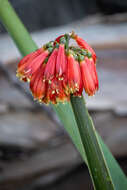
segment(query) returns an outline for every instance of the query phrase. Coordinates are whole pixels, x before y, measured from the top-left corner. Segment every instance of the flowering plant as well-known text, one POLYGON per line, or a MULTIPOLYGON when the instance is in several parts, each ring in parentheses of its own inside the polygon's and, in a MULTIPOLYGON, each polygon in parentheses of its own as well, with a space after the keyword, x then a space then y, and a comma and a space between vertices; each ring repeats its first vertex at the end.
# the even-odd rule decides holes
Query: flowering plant
POLYGON ((94 188, 98 190, 121 190, 127 189, 127 179, 116 161, 96 131, 88 112, 82 94, 83 87, 88 95, 93 95, 98 88, 98 80, 96 70, 96 55, 93 49, 82 39, 74 33, 66 34, 59 37, 53 42, 48 43, 38 50, 36 45, 23 25, 8 1, 9 0, 0 0, 0 18, 8 31, 11 35, 19 50, 24 57, 20 62, 18 66, 17 75, 21 80, 30 82, 30 88, 35 99, 37 99, 41 102, 46 104, 51 103, 53 108, 64 125, 64 126, 88 167, 94 188), (70 38, 74 39, 77 42, 78 46, 69 46, 69 42, 70 38), (66 102, 66 104, 62 103, 66 102))

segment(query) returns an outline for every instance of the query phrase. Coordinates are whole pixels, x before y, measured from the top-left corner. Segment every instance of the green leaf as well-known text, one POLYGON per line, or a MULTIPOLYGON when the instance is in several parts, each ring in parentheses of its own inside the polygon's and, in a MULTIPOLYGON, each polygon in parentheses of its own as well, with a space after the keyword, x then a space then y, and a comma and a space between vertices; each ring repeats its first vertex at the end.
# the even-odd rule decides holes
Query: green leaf
MULTIPOLYGON (((20 52, 23 56, 37 49, 37 46, 33 41, 31 37, 22 23, 18 17, 8 1, 9 0, 0 0, 0 18, 2 22, 8 31, 18 48, 20 52)), ((53 107, 62 123, 63 123, 65 128, 70 136, 73 142, 77 148, 86 164, 87 164, 87 159, 82 142, 78 126, 77 125, 73 111, 70 103, 65 103, 67 104, 60 104, 56 106, 53 106, 53 107)), ((100 136, 98 134, 99 141, 101 145, 102 150, 109 169, 112 180, 116 190, 122 190, 127 189, 127 181, 125 176, 118 164, 110 152, 107 147, 103 142, 100 136)))
MULTIPOLYGON (((86 164, 87 164, 87 160, 86 156, 81 139, 81 138, 78 127, 76 123, 76 122, 70 102, 65 104, 58 104, 57 106, 53 106, 54 111, 56 112, 59 118, 63 124, 66 130, 71 138, 73 143, 74 143, 81 155, 86 164)), ((114 184, 115 190, 122 190, 127 189, 127 180, 125 175, 117 162, 111 153, 108 148, 104 143, 100 136, 99 136, 97 132, 96 133, 98 137, 106 162, 109 169, 113 184, 114 184)))
POLYGON ((54 110, 63 124, 65 128, 72 140, 75 145, 82 156, 84 161, 87 163, 86 155, 84 150, 80 136, 80 135, 75 119, 72 108, 70 103, 67 103, 63 104, 61 103, 55 106, 52 106, 54 110))

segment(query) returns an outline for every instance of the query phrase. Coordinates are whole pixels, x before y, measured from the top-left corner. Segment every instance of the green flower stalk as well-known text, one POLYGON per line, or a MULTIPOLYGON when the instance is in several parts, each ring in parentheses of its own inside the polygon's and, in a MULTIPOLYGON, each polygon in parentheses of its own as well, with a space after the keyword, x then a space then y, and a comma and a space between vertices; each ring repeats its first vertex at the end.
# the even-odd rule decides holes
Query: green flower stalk
POLYGON ((0 0, 0 19, 4 25, 14 41, 18 48, 20 53, 23 55, 26 55, 33 51, 35 51, 37 49, 37 45, 35 43, 32 39, 28 32, 24 26, 23 24, 18 17, 16 13, 10 4, 7 0, 0 0))

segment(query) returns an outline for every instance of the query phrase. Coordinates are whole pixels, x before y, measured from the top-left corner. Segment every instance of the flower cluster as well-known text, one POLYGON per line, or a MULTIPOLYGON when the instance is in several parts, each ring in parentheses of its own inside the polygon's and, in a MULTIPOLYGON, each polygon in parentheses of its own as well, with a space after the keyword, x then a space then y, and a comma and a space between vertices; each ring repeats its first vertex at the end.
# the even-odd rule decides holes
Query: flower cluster
POLYGON ((39 100, 39 101, 47 104, 51 102, 51 103, 56 104, 62 102, 69 101, 71 95, 78 96, 82 96, 83 87, 89 96, 93 96, 98 88, 98 79, 96 69, 96 55, 93 49, 81 38, 73 32, 72 33, 63 35, 55 39, 55 41, 51 41, 43 46, 43 47, 31 53, 26 56, 19 62, 17 72, 17 76, 22 80, 26 82, 30 82, 30 88, 35 99, 39 100), (77 46, 69 46, 70 39, 76 40, 77 46))

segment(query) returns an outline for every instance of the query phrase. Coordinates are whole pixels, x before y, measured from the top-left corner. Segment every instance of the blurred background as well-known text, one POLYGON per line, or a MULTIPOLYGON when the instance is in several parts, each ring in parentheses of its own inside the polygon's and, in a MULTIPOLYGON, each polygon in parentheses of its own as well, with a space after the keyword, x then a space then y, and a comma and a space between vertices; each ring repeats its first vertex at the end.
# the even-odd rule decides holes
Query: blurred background
MULTIPOLYGON (((0 22, 0 177, 0 189, 3 190, 68 190, 72 189, 75 190, 92 190, 92 186, 88 171, 79 154, 73 145, 70 139, 64 130, 62 125, 51 108, 34 102, 32 97, 26 84, 19 82, 15 75, 17 64, 21 57, 12 40, 11 40, 2 24, 0 22)), ((17 0, 10 0, 13 6, 27 28, 31 33, 32 37, 39 46, 48 41, 54 39, 59 35, 73 30, 80 36, 86 40, 96 51, 98 58, 97 66, 100 83, 100 88, 98 92, 93 98, 88 98, 85 94, 88 109, 94 121, 96 128, 120 164, 127 175, 127 83, 127 0, 69 0, 17 0)))

